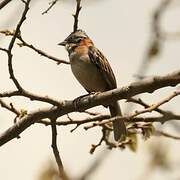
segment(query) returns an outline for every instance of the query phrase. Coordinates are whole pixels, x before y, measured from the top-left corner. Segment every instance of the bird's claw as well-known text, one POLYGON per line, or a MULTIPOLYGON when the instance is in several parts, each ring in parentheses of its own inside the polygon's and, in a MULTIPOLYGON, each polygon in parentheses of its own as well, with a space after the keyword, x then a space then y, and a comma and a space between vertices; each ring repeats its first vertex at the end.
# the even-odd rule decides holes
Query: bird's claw
POLYGON ((82 95, 74 99, 73 102, 75 109, 78 109, 78 104, 82 98, 83 98, 90 95, 94 95, 94 96, 99 94, 101 92, 91 92, 88 94, 82 95))

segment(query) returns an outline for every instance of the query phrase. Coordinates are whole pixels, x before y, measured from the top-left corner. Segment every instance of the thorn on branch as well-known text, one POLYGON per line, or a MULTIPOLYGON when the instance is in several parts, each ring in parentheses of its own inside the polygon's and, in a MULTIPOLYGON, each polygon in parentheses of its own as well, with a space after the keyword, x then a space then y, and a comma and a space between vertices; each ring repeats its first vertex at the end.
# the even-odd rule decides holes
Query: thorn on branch
POLYGON ((0 103, 1 107, 2 107, 10 111, 11 112, 12 112, 18 117, 20 115, 20 111, 15 108, 11 102, 9 105, 7 103, 0 99, 0 103))

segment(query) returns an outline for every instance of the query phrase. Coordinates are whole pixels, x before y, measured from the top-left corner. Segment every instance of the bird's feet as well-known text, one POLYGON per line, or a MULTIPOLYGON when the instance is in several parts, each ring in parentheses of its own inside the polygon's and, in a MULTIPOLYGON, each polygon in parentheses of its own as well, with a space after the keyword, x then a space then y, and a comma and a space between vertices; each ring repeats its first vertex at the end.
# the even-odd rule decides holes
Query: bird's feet
POLYGON ((78 109, 78 104, 82 98, 83 98, 90 95, 96 95, 100 93, 101 92, 91 92, 88 94, 82 95, 74 99, 73 102, 75 109, 78 109))

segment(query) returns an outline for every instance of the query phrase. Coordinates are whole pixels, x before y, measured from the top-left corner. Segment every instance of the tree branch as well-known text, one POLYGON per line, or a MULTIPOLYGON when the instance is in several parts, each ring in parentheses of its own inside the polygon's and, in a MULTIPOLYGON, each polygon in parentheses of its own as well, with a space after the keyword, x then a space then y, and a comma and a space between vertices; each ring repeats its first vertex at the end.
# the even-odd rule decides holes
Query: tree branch
POLYGON ((6 97, 10 97, 19 96, 29 98, 30 100, 34 100, 43 102, 48 103, 55 106, 60 106, 61 104, 61 102, 59 102, 54 99, 50 98, 47 96, 43 96, 37 95, 23 89, 22 91, 9 91, 1 93, 0 92, 0 96, 1 98, 6 97))
POLYGON ((175 91, 175 92, 171 94, 171 95, 159 102, 148 107, 143 110, 138 111, 134 111, 136 112, 129 117, 131 118, 135 117, 141 114, 148 113, 146 112, 151 112, 155 110, 157 111, 158 107, 159 107, 164 104, 168 102, 175 97, 179 95, 180 95, 180 91, 175 91))
POLYGON ((51 123, 52 135, 52 143, 51 148, 52 146, 53 152, 56 160, 57 166, 58 164, 59 174, 60 178, 65 179, 63 178, 65 173, 64 174, 64 169, 62 161, 60 156, 59 153, 57 146, 57 132, 56 123, 56 119, 51 119, 51 123))
POLYGON ((0 98, 0 103, 1 107, 2 107, 15 114, 18 116, 20 115, 20 111, 15 108, 12 104, 11 102, 10 105, 9 105, 2 100, 0 98))
MULTIPOLYGON (((20 40, 20 43, 16 43, 21 47, 27 47, 33 50, 42 56, 43 56, 57 63, 58 65, 62 63, 65 64, 70 64, 69 62, 61 59, 59 59, 53 56, 48 54, 40 49, 39 49, 33 45, 28 43, 22 38, 21 34, 20 33, 17 37, 18 40, 20 40)), ((0 33, 5 35, 6 36, 14 36, 14 32, 12 32, 8 30, 1 30, 0 33)), ((2 50, 6 52, 7 52, 7 50, 2 48, 0 48, 0 50, 2 50)))
POLYGON ((6 6, 6 5, 12 1, 13 0, 5 0, 1 2, 0 3, 0 10, 6 6))
POLYGON ((156 130, 154 133, 155 136, 162 136, 176 140, 180 140, 180 137, 179 136, 175 136, 168 133, 162 131, 156 130))
POLYGON ((112 101, 115 101, 129 98, 138 94, 147 92, 151 93, 158 89, 169 86, 174 86, 180 83, 180 72, 174 72, 174 73, 166 75, 167 76, 161 76, 155 77, 132 83, 128 86, 101 93, 95 95, 91 95, 81 98, 76 105, 75 107, 74 105, 74 101, 62 101, 60 102, 58 107, 48 108, 41 109, 30 113, 25 116, 20 120, 13 126, 8 129, 3 133, 0 136, 0 146, 1 146, 17 136, 21 133, 27 128, 34 123, 40 120, 47 118, 56 118, 71 112, 79 111, 83 111, 89 108, 100 105, 105 104, 112 103, 112 101))
POLYGON ((55 0, 49 3, 50 5, 43 13, 42 11, 42 15, 47 14, 45 13, 49 13, 48 12, 57 2, 58 1, 60 0, 55 0))
POLYGON ((81 0, 76 0, 76 11, 74 15, 73 14, 74 19, 73 32, 77 31, 78 27, 78 19, 81 8, 82 8, 80 4, 81 4, 81 0))
POLYGON ((19 23, 18 23, 14 33, 14 35, 11 40, 9 44, 7 53, 8 55, 8 65, 10 77, 19 91, 23 90, 23 89, 16 78, 14 74, 14 73, 12 65, 12 58, 13 56, 11 52, 14 45, 16 39, 18 35, 19 33, 20 35, 20 30, 21 26, 25 20, 26 19, 26 15, 29 9, 29 6, 30 0, 26 0, 28 1, 24 3, 25 5, 25 7, 20 20, 19 23))
MULTIPOLYGON (((80 125, 87 123, 99 121, 104 121, 102 120, 108 119, 112 116, 109 115, 96 115, 98 116, 90 117, 80 120, 76 120, 60 121, 56 121, 56 125, 60 126, 73 125, 79 126, 80 125)), ((46 125, 46 126, 51 125, 51 122, 46 120, 41 120, 36 123, 38 123, 46 125)))

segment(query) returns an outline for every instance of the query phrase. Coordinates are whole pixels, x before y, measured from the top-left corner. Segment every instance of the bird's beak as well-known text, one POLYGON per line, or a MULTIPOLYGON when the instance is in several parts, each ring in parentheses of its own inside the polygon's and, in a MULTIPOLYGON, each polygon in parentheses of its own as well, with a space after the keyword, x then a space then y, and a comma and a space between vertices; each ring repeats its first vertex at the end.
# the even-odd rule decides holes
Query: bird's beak
POLYGON ((63 46, 64 46, 68 43, 65 41, 58 43, 58 45, 63 46))

